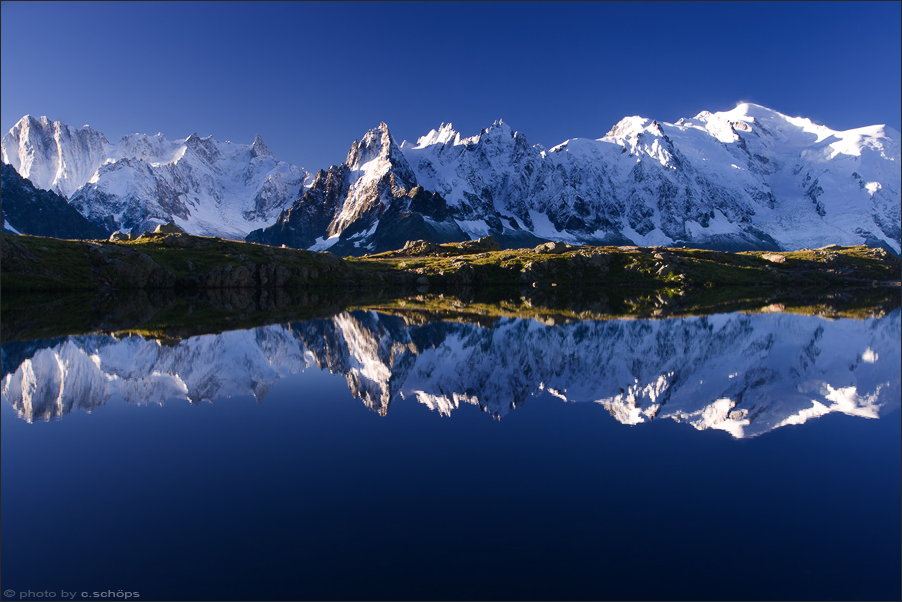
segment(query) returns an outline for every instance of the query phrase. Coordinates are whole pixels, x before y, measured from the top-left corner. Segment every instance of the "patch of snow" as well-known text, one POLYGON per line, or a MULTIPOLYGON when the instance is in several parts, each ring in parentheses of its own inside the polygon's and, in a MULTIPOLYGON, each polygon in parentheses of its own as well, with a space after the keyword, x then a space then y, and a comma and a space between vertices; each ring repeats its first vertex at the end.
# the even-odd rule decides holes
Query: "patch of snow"
POLYGON ((458 225, 465 234, 469 235, 474 240, 488 235, 490 230, 489 225, 483 220, 456 220, 458 225))
POLYGON ((341 236, 337 234, 325 239, 321 237, 316 239, 315 243, 306 250, 313 251, 324 251, 330 248, 338 242, 341 236))

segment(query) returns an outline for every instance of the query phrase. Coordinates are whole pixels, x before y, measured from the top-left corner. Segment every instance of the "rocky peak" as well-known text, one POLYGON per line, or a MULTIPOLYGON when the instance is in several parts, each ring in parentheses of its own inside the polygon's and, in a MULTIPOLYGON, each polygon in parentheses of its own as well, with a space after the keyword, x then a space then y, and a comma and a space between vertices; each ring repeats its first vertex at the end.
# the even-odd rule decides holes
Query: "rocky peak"
POLYGON ((383 122, 376 128, 369 130, 360 141, 355 141, 352 145, 345 163, 353 171, 364 169, 369 162, 381 158, 390 158, 401 154, 390 133, 387 125, 383 122))
POLYGON ((345 164, 352 175, 352 180, 357 182, 356 188, 362 188, 375 181, 387 178, 390 174, 394 174, 396 185, 407 189, 416 184, 416 178, 404 155, 390 133, 387 125, 383 122, 376 128, 369 130, 360 141, 355 141, 350 148, 345 164))
POLYGON ((446 144, 457 145, 461 143, 461 139, 460 135, 453 127, 451 123, 442 123, 438 130, 433 129, 426 135, 418 138, 415 148, 422 148, 437 144, 446 144))
POLYGON ((509 125, 504 123, 502 118, 493 122, 491 126, 482 130, 476 141, 494 141, 512 138, 516 137, 516 134, 509 125))
POLYGON ((102 163, 110 146, 104 135, 87 126, 77 129, 44 116, 38 118, 26 115, 2 138, 2 161, 11 165, 24 177, 29 179, 39 188, 56 192, 67 197, 88 180, 102 163))
POLYGON ((252 145, 252 155, 258 158, 273 157, 273 155, 264 142, 260 134, 256 134, 254 141, 252 145))
POLYGON ((192 133, 186 140, 186 146, 196 155, 207 163, 210 164, 216 161, 219 157, 221 153, 216 142, 211 135, 201 138, 196 133, 192 133))

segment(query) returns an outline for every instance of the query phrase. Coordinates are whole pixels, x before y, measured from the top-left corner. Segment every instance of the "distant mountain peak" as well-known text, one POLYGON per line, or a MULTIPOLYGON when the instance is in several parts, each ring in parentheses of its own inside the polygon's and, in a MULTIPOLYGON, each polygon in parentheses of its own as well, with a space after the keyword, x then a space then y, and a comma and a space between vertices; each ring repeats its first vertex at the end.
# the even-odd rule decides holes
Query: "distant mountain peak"
POLYGON ((629 116, 622 119, 616 124, 605 134, 604 138, 610 138, 625 137, 640 132, 646 127, 650 120, 640 116, 629 116))
POLYGON ((174 221, 190 233, 242 239, 253 227, 272 220, 298 197, 309 174, 296 166, 277 161, 258 134, 250 145, 217 142, 212 135, 201 137, 195 132, 181 140, 168 141, 163 135, 129 134, 113 145, 101 133, 89 128, 76 129, 48 118, 25 116, 2 139, 3 160, 41 189, 53 191, 68 198, 70 204, 96 225, 106 230, 143 231, 153 229, 157 224, 174 221), (264 157, 273 161, 253 161, 264 157))
POLYGON ((251 147, 253 153, 255 157, 263 158, 264 157, 273 157, 273 155, 264 142, 262 136, 257 133, 251 147))
POLYGON ((77 129, 43 116, 37 118, 26 114, 2 139, 2 160, 15 168, 19 174, 28 179, 40 189, 51 190, 65 197, 70 196, 78 187, 87 182, 96 170, 105 160, 111 146, 103 134, 88 127, 77 129))
POLYGON ((461 140, 460 134, 454 129, 452 124, 443 122, 438 129, 434 129, 424 136, 419 137, 415 146, 420 148, 436 144, 448 144, 455 145, 460 144, 461 140))

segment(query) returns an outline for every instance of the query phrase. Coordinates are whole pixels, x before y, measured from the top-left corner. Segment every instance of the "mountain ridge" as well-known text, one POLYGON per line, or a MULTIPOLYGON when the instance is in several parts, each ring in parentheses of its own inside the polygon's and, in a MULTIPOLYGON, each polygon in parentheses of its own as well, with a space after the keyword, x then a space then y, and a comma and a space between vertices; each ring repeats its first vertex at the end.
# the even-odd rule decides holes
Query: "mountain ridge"
MULTIPOLYGON (((898 256, 900 249, 899 133, 885 126, 872 126, 839 132, 801 118, 788 117, 759 105, 743 104, 723 113, 704 112, 671 125, 636 116, 624 118, 599 140, 572 138, 548 150, 530 143, 501 119, 475 136, 464 138, 448 123, 411 143, 398 145, 417 181, 411 182, 441 197, 450 219, 469 239, 492 234, 505 248, 529 246, 536 241, 555 240, 580 244, 626 244, 700 247, 721 250, 791 250, 854 242, 887 248, 898 256)), ((248 238, 272 244, 292 244, 274 234, 293 227, 290 213, 310 204, 302 198, 270 228, 248 238)), ((381 250, 373 234, 382 224, 362 218, 352 231, 358 236, 355 247, 369 253, 381 250)), ((317 250, 345 242, 350 236, 335 236, 335 228, 317 239, 317 250)))
POLYGON ((258 135, 252 145, 234 145, 192 135, 174 144, 161 136, 131 135, 114 145, 90 128, 75 129, 46 119, 23 118, 3 139, 3 161, 41 176, 36 183, 68 190, 97 162, 98 154, 110 155, 68 199, 87 218, 110 229, 123 225, 135 232, 172 219, 190 233, 217 235, 354 256, 398 248, 410 239, 451 242, 493 235, 503 248, 526 247, 551 240, 582 244, 622 244, 700 247, 721 250, 794 250, 835 244, 881 246, 898 255, 902 246, 899 133, 883 124, 838 132, 805 118, 790 117, 761 106, 747 103, 720 113, 703 112, 672 124, 637 116, 623 118, 600 139, 573 138, 546 150, 500 119, 474 136, 464 137, 445 122, 413 143, 396 143, 384 122, 352 144, 345 162, 313 174, 275 160, 258 135), (254 181, 237 197, 216 181, 242 182, 254 181), (259 163, 269 167, 264 180, 259 163))
POLYGON ((169 141, 164 135, 128 134, 116 144, 109 143, 103 134, 86 126, 76 129, 45 117, 24 116, 2 139, 2 160, 40 188, 54 191, 62 196, 88 220, 110 233, 117 230, 138 234, 153 230, 157 225, 174 222, 193 233, 239 239, 256 226, 270 222, 280 210, 294 201, 310 174, 301 168, 276 160, 259 135, 248 145, 216 141, 212 136, 200 137, 195 133, 183 139, 169 141))

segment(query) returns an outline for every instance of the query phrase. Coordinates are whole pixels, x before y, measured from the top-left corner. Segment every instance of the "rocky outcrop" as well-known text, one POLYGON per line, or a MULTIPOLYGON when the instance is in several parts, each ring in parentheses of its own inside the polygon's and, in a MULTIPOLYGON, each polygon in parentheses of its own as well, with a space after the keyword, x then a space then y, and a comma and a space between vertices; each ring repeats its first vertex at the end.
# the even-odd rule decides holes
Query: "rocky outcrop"
POLYGON ((467 251, 476 253, 483 252, 491 252, 500 250, 500 245, 495 241, 493 236, 485 236, 473 241, 466 241, 462 242, 457 246, 467 251))
POLYGON ((439 253, 441 252, 441 246, 435 243, 423 240, 412 240, 407 242, 404 246, 398 253, 399 256, 408 256, 427 255, 439 253))
POLYGON ((180 227, 171 221, 167 223, 158 225, 153 231, 154 233, 159 234, 185 234, 185 230, 180 227))
POLYGON ((557 241, 552 241, 535 247, 534 251, 539 254, 559 254, 574 249, 574 245, 569 244, 557 241))

